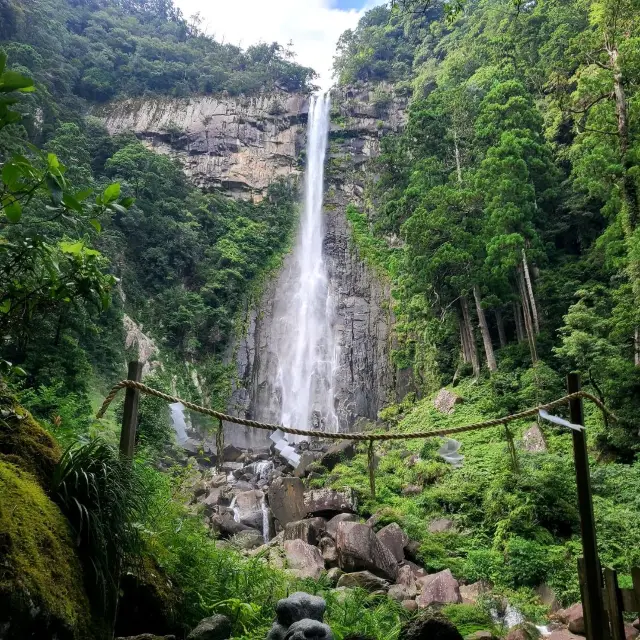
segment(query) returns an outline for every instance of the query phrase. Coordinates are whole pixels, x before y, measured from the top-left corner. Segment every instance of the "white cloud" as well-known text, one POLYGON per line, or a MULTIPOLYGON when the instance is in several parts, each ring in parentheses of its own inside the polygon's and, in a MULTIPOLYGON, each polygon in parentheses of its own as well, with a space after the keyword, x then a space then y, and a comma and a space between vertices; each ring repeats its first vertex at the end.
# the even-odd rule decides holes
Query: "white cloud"
MULTIPOLYGON (((203 20, 202 27, 208 34, 226 42, 246 47, 259 42, 278 42, 285 45, 291 41, 299 63, 314 68, 320 75, 320 84, 327 89, 331 83, 331 70, 337 40, 344 30, 355 27, 364 10, 343 11, 332 7, 332 0, 175 0, 187 18, 199 12, 203 20)), ((386 0, 366 0, 366 8, 382 3, 386 0)))

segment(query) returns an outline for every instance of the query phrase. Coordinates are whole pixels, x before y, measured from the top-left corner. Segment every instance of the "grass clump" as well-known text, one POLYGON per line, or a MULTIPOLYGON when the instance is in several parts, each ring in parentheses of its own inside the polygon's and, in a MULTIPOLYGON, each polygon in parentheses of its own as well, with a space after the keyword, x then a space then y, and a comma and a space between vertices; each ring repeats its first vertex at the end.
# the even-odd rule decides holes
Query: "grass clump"
POLYGON ((33 476, 5 460, 0 460, 0 554, 2 561, 0 568, 0 628, 7 628, 7 638, 34 637, 56 637, 62 640, 74 640, 87 637, 90 617, 88 601, 82 587, 83 583, 81 567, 76 555, 67 522, 56 505, 50 501, 33 476))

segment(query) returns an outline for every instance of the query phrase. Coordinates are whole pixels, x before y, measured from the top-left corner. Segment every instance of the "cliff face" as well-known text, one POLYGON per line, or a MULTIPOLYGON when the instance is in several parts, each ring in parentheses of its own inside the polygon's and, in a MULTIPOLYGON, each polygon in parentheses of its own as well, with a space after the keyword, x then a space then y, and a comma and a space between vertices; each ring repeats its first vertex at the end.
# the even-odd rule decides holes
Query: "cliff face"
POLYGON ((110 133, 133 132, 151 148, 160 153, 170 154, 182 161, 185 171, 198 186, 208 191, 219 189, 232 196, 241 198, 260 197, 271 182, 280 177, 287 177, 299 173, 298 156, 304 142, 304 124, 306 120, 308 102, 305 96, 282 93, 271 93, 253 97, 221 98, 206 96, 184 99, 132 99, 109 105, 99 113, 110 133))
MULTIPOLYGON (((342 430, 358 428, 359 419, 375 420, 380 409, 406 392, 407 381, 404 372, 397 372, 391 361, 393 317, 389 285, 376 276, 360 258, 353 242, 345 211, 349 203, 361 204, 365 182, 370 176, 367 163, 379 153, 379 140, 384 133, 402 128, 406 101, 379 87, 376 91, 347 89, 334 92, 325 194, 325 219, 326 231, 324 246, 332 294, 337 304, 335 320, 336 340, 339 352, 339 364, 336 373, 336 408, 342 430)), ((230 408, 234 413, 268 421, 278 421, 278 415, 273 406, 277 404, 277 359, 269 347, 280 328, 274 322, 274 293, 280 285, 277 278, 266 289, 260 302, 247 310, 247 333, 241 340, 235 353, 238 377, 243 383, 234 391, 230 408)), ((288 267, 286 259, 280 278, 284 277, 288 267)))
MULTIPOLYGON (((383 87, 337 90, 332 94, 332 117, 325 192, 325 252, 332 294, 337 305, 335 323, 339 360, 336 376, 336 409, 342 430, 356 428, 360 418, 374 420, 385 403, 405 393, 404 377, 391 363, 393 317, 388 283, 381 281, 359 257, 344 212, 349 203, 361 204, 366 179, 372 178, 366 163, 378 154, 381 135, 403 125, 406 102, 383 87)), ((131 131, 157 151, 179 157, 195 183, 207 190, 219 189, 235 197, 259 197, 274 179, 299 174, 304 166, 300 156, 304 146, 308 100, 302 95, 272 94, 248 99, 203 97, 186 100, 131 100, 108 107, 102 115, 110 133, 131 131)), ((285 259, 281 274, 266 285, 260 300, 251 302, 246 309, 246 331, 228 355, 236 364, 238 381, 228 408, 234 414, 278 423, 277 358, 270 348, 280 329, 274 318, 274 295, 286 275, 289 260, 285 259)), ((234 427, 228 430, 227 440, 240 446, 264 447, 268 433, 234 427)))

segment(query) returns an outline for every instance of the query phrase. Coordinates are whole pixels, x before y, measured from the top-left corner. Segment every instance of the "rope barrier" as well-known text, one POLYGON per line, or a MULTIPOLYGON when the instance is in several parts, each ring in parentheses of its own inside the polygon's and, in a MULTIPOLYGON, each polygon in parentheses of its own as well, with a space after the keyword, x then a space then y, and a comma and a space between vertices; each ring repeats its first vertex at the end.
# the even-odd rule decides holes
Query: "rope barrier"
POLYGON ((607 416, 617 422, 617 417, 597 398, 588 392, 580 391, 566 395, 554 401, 503 417, 466 425, 430 431, 403 433, 331 433, 300 429, 255 421, 225 414, 149 387, 143 383, 130 380, 122 380, 111 389, 96 416, 100 420, 119 391, 125 388, 135 389, 144 394, 157 397, 171 403, 178 403, 195 412, 210 416, 219 420, 253 428, 272 431, 279 430, 285 433, 299 436, 333 440, 372 441, 383 441, 421 439, 451 435, 503 425, 537 415, 540 410, 550 410, 567 403, 572 399, 583 398, 591 401, 607 416))

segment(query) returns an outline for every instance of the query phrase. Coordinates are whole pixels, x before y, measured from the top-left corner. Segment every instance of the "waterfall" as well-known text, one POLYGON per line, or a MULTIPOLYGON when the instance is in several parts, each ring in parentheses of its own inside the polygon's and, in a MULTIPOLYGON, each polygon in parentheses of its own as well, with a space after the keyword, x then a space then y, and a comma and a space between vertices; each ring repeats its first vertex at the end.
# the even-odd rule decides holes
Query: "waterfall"
MULTIPOLYGON (((324 227, 323 218, 324 172, 330 117, 330 98, 328 93, 320 93, 310 97, 308 132, 303 208, 296 243, 276 301, 275 323, 279 328, 273 348, 277 362, 277 392, 271 402, 279 404, 280 422, 286 426, 334 431, 338 431, 338 420, 334 405, 334 373, 337 368, 338 356, 333 331, 334 302, 330 291, 327 270, 323 254, 324 227)), ((276 407, 272 407, 272 413, 278 415, 276 407)))
POLYGON ((180 403, 174 403, 169 405, 171 413, 171 418, 176 437, 178 444, 183 445, 188 441, 186 418, 185 417, 184 406, 180 403))
POLYGON ((270 519, 269 508, 266 501, 266 495, 263 495, 261 502, 262 520, 263 518, 262 528, 263 538, 265 543, 268 543, 270 539, 270 519))

